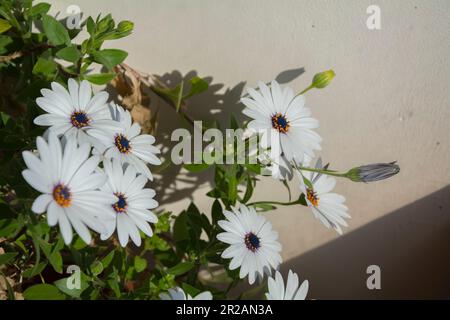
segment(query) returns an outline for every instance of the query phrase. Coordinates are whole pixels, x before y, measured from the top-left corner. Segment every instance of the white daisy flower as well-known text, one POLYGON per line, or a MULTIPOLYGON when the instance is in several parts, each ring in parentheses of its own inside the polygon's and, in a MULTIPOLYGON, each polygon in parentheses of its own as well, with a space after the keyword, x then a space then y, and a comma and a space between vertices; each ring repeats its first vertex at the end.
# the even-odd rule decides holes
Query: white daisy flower
POLYGON ((42 97, 37 98, 36 102, 38 106, 48 113, 35 117, 34 123, 43 126, 48 126, 50 130, 57 135, 64 135, 68 140, 74 136, 80 143, 88 142, 95 143, 89 136, 89 130, 94 128, 101 131, 117 130, 118 124, 111 119, 111 115, 107 107, 106 102, 108 98, 108 94, 103 91, 99 92, 92 97, 91 87, 88 81, 83 80, 80 85, 73 79, 68 79, 68 92, 63 86, 56 82, 51 83, 52 90, 46 89, 41 90, 42 97))
POLYGON ((97 138, 103 145, 103 148, 96 147, 100 153, 104 153, 105 159, 119 159, 123 165, 127 163, 135 167, 138 172, 144 174, 148 179, 153 180, 153 177, 146 163, 157 165, 161 165, 161 160, 155 155, 160 153, 160 150, 153 145, 155 139, 152 135, 146 134, 141 134, 141 126, 137 123, 132 123, 131 113, 127 110, 125 111, 122 107, 114 105, 113 118, 120 123, 120 129, 110 133, 108 132, 94 129, 90 131, 90 134, 97 138))
POLYGON ((308 292, 309 284, 308 280, 304 280, 299 287, 299 282, 298 275, 290 270, 289 270, 287 282, 285 287, 283 279, 280 272, 276 271, 274 278, 269 277, 268 282, 268 292, 266 295, 267 300, 305 300, 306 296, 308 292))
POLYGON ((212 300, 213 298, 211 292, 207 291, 200 293, 194 297, 190 296, 191 295, 185 293, 182 288, 178 287, 171 289, 168 290, 168 293, 161 293, 160 295, 160 299, 163 300, 212 300))
POLYGON ((42 137, 38 137, 36 141, 39 157, 28 151, 23 152, 23 158, 28 169, 22 171, 23 177, 31 186, 42 194, 36 198, 32 205, 32 211, 38 214, 47 212, 47 221, 50 226, 59 225, 65 243, 70 244, 73 235, 72 226, 86 243, 91 243, 91 236, 88 227, 99 233, 104 232, 104 226, 102 221, 108 217, 108 210, 107 206, 114 197, 96 189, 102 186, 106 181, 107 177, 101 173, 94 173, 99 163, 99 158, 95 156, 89 157, 91 148, 89 144, 82 144, 79 148, 74 138, 67 141, 63 153, 60 141, 55 134, 49 133, 48 144, 42 137))
MULTIPOLYGON (((306 201, 308 205, 312 210, 314 217, 318 219, 328 228, 332 227, 334 229, 340 234, 342 234, 341 226, 348 226, 344 218, 350 218, 350 215, 347 213, 348 209, 344 204, 346 198, 341 195, 331 192, 334 188, 336 184, 336 179, 327 175, 303 170, 301 174, 312 183, 312 188, 308 187, 304 182, 302 177, 300 174, 300 189, 305 195, 306 201)), ((316 169, 322 169, 322 161, 319 159, 316 164, 316 169)))
POLYGON ((230 271, 240 267, 240 278, 248 277, 249 283, 253 285, 256 277, 263 278, 265 272, 271 274, 271 268, 277 269, 282 260, 280 254, 281 246, 278 240, 278 233, 272 229, 272 224, 262 216, 256 213, 255 208, 242 205, 238 208, 233 208, 233 212, 227 211, 223 211, 227 220, 220 220, 218 223, 220 227, 226 231, 217 235, 218 240, 231 245, 220 255, 224 258, 232 259, 229 266, 230 271))
POLYGON ((144 175, 138 175, 134 167, 130 165, 124 170, 118 159, 112 162, 107 159, 104 163, 104 168, 105 172, 108 177, 108 182, 100 189, 114 197, 114 201, 110 202, 108 209, 114 219, 105 220, 106 226, 106 231, 101 235, 101 239, 105 240, 111 236, 116 229, 120 243, 124 248, 130 238, 137 246, 141 246, 141 237, 139 231, 140 230, 150 238, 153 234, 152 230, 148 223, 156 223, 159 219, 150 209, 156 208, 159 204, 153 198, 155 194, 154 190, 144 187, 148 180, 144 175))
POLYGON ((314 150, 320 150, 321 137, 311 129, 318 128, 318 121, 310 116, 312 112, 305 105, 305 99, 303 95, 295 96, 291 88, 281 88, 275 80, 271 82, 271 88, 262 82, 258 82, 259 91, 248 88, 249 97, 245 97, 240 100, 246 107, 243 111, 243 113, 253 119, 248 123, 248 127, 261 135, 260 144, 264 149, 270 147, 280 153, 283 153, 289 162, 294 159, 302 163, 304 155, 314 156, 314 150), (277 145, 272 145, 272 143, 277 143, 277 145))

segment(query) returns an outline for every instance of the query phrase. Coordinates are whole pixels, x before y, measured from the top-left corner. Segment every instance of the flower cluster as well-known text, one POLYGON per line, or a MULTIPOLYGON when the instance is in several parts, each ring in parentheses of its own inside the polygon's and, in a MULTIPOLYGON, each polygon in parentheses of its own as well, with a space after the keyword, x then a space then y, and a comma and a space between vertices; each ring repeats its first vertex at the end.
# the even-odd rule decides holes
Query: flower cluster
POLYGON ((32 211, 38 214, 46 213, 49 226, 59 225, 60 230, 66 244, 72 243, 73 230, 87 243, 91 242, 90 229, 100 234, 103 240, 109 238, 116 230, 120 244, 125 247, 130 238, 138 247, 141 243, 140 231, 149 236, 153 235, 149 223, 156 223, 159 219, 151 210, 159 205, 153 198, 155 194, 154 190, 144 187, 152 176, 147 164, 157 165, 161 163, 157 155, 160 151, 152 144, 156 141, 153 136, 141 133, 141 125, 132 122, 130 112, 114 104, 108 105, 108 93, 101 91, 92 96, 91 84, 84 80, 79 84, 73 79, 68 80, 68 90, 56 82, 52 82, 51 89, 41 89, 42 96, 36 100, 39 107, 46 112, 33 120, 35 124, 49 127, 43 136, 36 139, 37 150, 33 152, 27 151, 23 152, 23 157, 27 167, 22 173, 23 177, 31 186, 42 194, 36 198, 32 206, 32 211))
MULTIPOLYGON (((315 156, 315 151, 321 150, 321 137, 313 130, 319 127, 318 121, 311 116, 311 110, 305 106, 305 98, 303 93, 312 88, 320 89, 328 85, 335 73, 331 70, 315 76, 311 85, 300 94, 294 96, 294 92, 290 87, 282 88, 274 79, 269 86, 262 82, 258 83, 258 91, 249 87, 247 96, 240 99, 245 106, 243 113, 252 119, 247 126, 251 132, 248 136, 256 135, 263 150, 258 156, 260 163, 270 170, 273 178, 281 180, 291 180, 297 174, 299 181, 298 185, 302 195, 296 203, 301 203, 311 208, 314 217, 321 221, 324 226, 332 228, 342 235, 342 228, 347 226, 346 219, 350 218, 344 197, 332 192, 337 182, 332 176, 346 177, 354 181, 374 181, 384 179, 398 173, 399 169, 394 163, 369 165, 355 168, 344 175, 328 170, 328 165, 323 165, 320 157, 313 168, 308 167, 315 156)), ((257 278, 262 280, 265 274, 271 275, 272 271, 278 269, 282 260, 280 255, 281 245, 277 240, 278 236, 277 232, 272 230, 271 224, 253 208, 242 204, 231 211, 224 211, 225 220, 219 221, 219 226, 225 231, 217 235, 217 239, 229 245, 222 253, 222 258, 231 259, 229 270, 240 268, 239 273, 240 278, 248 277, 249 284, 253 284, 257 278)), ((286 289, 281 275, 277 270, 274 279, 269 277, 267 299, 305 299, 310 284, 305 280, 299 288, 297 275, 289 270, 286 289)))
POLYGON ((305 97, 301 94, 294 96, 292 88, 282 88, 276 81, 272 81, 270 88, 263 82, 259 82, 259 91, 249 88, 248 93, 250 97, 242 98, 242 101, 246 107, 242 112, 253 119, 248 123, 248 127, 260 136, 261 147, 268 148, 266 154, 259 155, 267 160, 273 177, 281 180, 292 179, 294 170, 299 174, 299 187, 305 196, 306 202, 311 209, 314 216, 322 222, 325 226, 334 228, 338 233, 342 233, 341 226, 348 226, 343 218, 350 218, 347 212, 347 207, 343 204, 346 198, 331 192, 337 182, 334 178, 320 173, 323 168, 321 160, 319 159, 314 171, 306 171, 300 169, 308 165, 315 156, 314 151, 320 150, 321 137, 313 130, 319 126, 319 122, 311 116, 311 110, 305 106, 305 97))
MULTIPOLYGON (((322 221, 325 226, 330 227, 341 233, 341 226, 346 226, 345 218, 351 218, 347 213, 347 207, 343 204, 346 198, 331 192, 336 183, 334 178, 315 172, 305 171, 298 169, 310 162, 315 155, 314 151, 320 150, 321 137, 314 131, 319 125, 317 120, 311 117, 311 110, 305 106, 305 99, 303 95, 294 95, 292 88, 282 88, 276 81, 272 81, 270 87, 259 81, 259 90, 248 88, 248 96, 241 99, 246 108, 242 112, 253 119, 248 123, 248 128, 259 136, 259 143, 267 151, 259 155, 259 160, 272 170, 272 177, 279 179, 292 179, 295 170, 300 178, 299 188, 303 193, 307 204, 312 210, 315 217, 322 221)), ((265 274, 271 275, 271 269, 277 270, 282 261, 280 254, 282 248, 278 240, 278 233, 272 229, 270 222, 256 212, 255 208, 242 205, 230 211, 225 211, 224 215, 226 219, 218 222, 220 227, 225 231, 217 235, 218 240, 230 245, 222 254, 223 259, 231 259, 229 269, 241 268, 239 274, 241 278, 248 276, 249 283, 253 284, 257 278, 262 280, 265 274)), ((285 290, 281 274, 277 271, 275 279, 269 278, 269 291, 266 296, 269 299, 305 299, 308 289, 307 280, 298 288, 298 276, 290 271, 288 277, 288 282, 285 290)), ((317 171, 323 170, 320 158, 316 166, 317 171)))
MULTIPOLYGON (((49 127, 43 135, 36 138, 36 150, 23 152, 23 158, 27 168, 21 173, 29 185, 41 193, 33 202, 31 209, 36 214, 45 214, 49 226, 58 225, 65 243, 71 244, 74 230, 87 244, 92 242, 91 230, 97 232, 101 240, 107 240, 116 233, 120 246, 125 247, 130 239, 137 247, 142 244, 141 233, 153 238, 162 251, 171 248, 150 225, 158 223, 158 217, 151 211, 159 205, 154 199, 155 191, 145 186, 154 178, 148 165, 161 165, 153 135, 142 134, 140 125, 134 122, 129 111, 113 103, 108 103, 108 94, 103 90, 93 95, 89 82, 69 79, 67 89, 53 81, 50 89, 42 89, 36 104, 45 112, 34 119, 34 124, 49 127)), ((212 211, 212 223, 192 205, 175 220, 173 236, 177 265, 169 264, 171 275, 158 280, 163 288, 154 294, 164 300, 212 300, 212 291, 176 284, 173 276, 198 271, 193 267, 210 262, 204 257, 214 255, 214 261, 225 261, 234 278, 247 278, 250 285, 267 279, 267 300, 304 300, 308 294, 309 282, 305 279, 301 284, 297 274, 289 269, 286 284, 280 271, 282 246, 272 225, 257 209, 259 205, 271 202, 248 203, 253 191, 252 175, 247 171, 247 191, 243 197, 238 196, 238 187, 242 180, 237 180, 238 171, 228 171, 216 166, 216 183, 221 189, 215 189, 207 194, 216 198, 212 211), (206 244, 200 239, 203 228, 211 243, 206 244), (235 179, 228 184, 226 179, 235 179)), ((312 88, 322 89, 335 77, 331 70, 315 76, 312 85, 296 96, 291 88, 283 88, 275 80, 268 85, 260 81, 258 89, 249 88, 242 102, 245 106, 243 113, 253 119, 247 124, 245 139, 257 139, 264 152, 257 151, 258 166, 270 170, 273 178, 284 181, 298 178, 298 186, 301 196, 295 201, 287 204, 300 204, 309 207, 314 217, 340 234, 350 218, 344 197, 333 192, 337 181, 333 176, 344 177, 357 182, 367 182, 385 179, 399 172, 399 167, 394 163, 380 163, 353 168, 346 173, 330 170, 319 157, 311 168, 311 163, 320 149, 322 139, 316 131, 320 123, 311 116, 311 111, 305 104, 304 92, 312 88)), ((138 258, 135 263, 141 271, 147 267, 146 261, 142 268, 138 258)))

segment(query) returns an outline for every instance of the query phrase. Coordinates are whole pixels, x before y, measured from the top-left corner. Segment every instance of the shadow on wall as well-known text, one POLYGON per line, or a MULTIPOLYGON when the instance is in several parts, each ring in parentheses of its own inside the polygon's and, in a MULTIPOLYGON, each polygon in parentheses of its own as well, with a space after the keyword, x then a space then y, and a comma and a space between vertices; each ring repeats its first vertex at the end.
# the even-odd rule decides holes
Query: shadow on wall
MULTIPOLYGON (((203 77, 209 84, 208 90, 187 100, 187 106, 184 111, 194 120, 200 120, 208 122, 215 121, 219 124, 222 129, 229 127, 230 117, 232 114, 241 124, 244 119, 242 112, 243 106, 240 102, 240 99, 243 94, 246 83, 241 82, 231 88, 224 88, 224 84, 214 83, 212 77, 203 77)), ((163 172, 161 177, 157 177, 152 183, 152 187, 156 189, 157 195, 157 199, 161 205, 167 204, 184 199, 192 199, 192 194, 200 186, 206 183, 212 183, 214 178, 212 170, 208 170, 198 173, 192 173, 181 171, 181 166, 172 165, 163 172)), ((166 148, 162 151, 162 157, 166 159, 170 158, 172 147, 178 142, 172 142, 171 137, 172 131, 179 128, 186 127, 192 134, 193 130, 185 123, 183 123, 174 110, 158 97, 154 94, 150 94, 150 98, 155 102, 152 106, 156 105, 159 113, 159 117, 156 140, 166 148)), ((179 84, 183 79, 186 84, 188 80, 197 75, 197 71, 191 71, 183 76, 179 71, 173 71, 157 77, 169 87, 174 87, 179 84)), ((275 79, 280 83, 287 83, 295 79, 304 73, 304 68, 298 68, 281 72, 275 79)))
POLYGON ((296 271, 301 279, 308 279, 310 283, 309 299, 409 299, 450 298, 450 185, 424 198, 410 204, 364 226, 333 241, 288 261, 282 265, 282 274, 286 275, 289 269, 296 271), (366 284, 368 276, 366 270, 369 265, 378 265, 381 269, 381 290, 368 290, 366 284))
MULTIPOLYGON (((210 84, 208 90, 187 100, 187 107, 183 110, 192 119, 196 121, 201 120, 205 122, 217 121, 221 127, 227 125, 226 120, 226 116, 232 113, 239 114, 242 107, 239 102, 245 83, 240 83, 231 89, 228 89, 222 92, 224 85, 214 83, 212 76, 203 78, 210 84)), ((206 183, 210 184, 214 179, 212 170, 208 170, 196 173, 192 173, 181 170, 182 165, 172 165, 163 171, 161 176, 154 180, 153 186, 156 190, 158 201, 161 205, 168 204, 185 199, 192 199, 193 193, 202 185, 206 183)), ((171 135, 174 130, 180 128, 187 128, 193 135, 193 128, 188 124, 182 121, 173 108, 170 107, 155 94, 150 97, 158 101, 159 111, 159 118, 156 139, 165 148, 162 153, 163 159, 171 159, 171 149, 179 142, 175 141, 171 141, 171 135)), ((183 81, 187 83, 189 79, 197 75, 197 71, 191 71, 183 76, 179 71, 174 71, 158 77, 158 79, 170 87, 174 87, 183 81)))

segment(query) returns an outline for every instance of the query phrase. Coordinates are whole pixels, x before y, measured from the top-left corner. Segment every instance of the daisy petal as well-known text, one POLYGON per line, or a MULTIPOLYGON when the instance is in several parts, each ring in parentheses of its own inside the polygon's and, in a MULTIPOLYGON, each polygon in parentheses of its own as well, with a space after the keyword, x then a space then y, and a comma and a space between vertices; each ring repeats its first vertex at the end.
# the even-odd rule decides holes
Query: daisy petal
POLYGON ((46 211, 48 206, 53 199, 53 198, 51 195, 47 194, 42 194, 36 198, 33 203, 31 209, 34 213, 40 214, 45 212, 46 211))

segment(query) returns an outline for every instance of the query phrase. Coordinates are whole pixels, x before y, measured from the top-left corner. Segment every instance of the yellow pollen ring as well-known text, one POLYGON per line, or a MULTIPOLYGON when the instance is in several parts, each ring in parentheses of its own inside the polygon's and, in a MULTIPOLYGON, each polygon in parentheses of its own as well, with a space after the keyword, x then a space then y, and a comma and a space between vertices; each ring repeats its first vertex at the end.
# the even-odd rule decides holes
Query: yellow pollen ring
POLYGON ((81 111, 75 111, 71 116, 71 122, 73 126, 79 129, 83 128, 89 125, 90 121, 85 112, 81 111))
POLYGON ((280 113, 276 113, 278 114, 273 115, 271 119, 272 125, 272 127, 282 133, 284 133, 288 132, 289 128, 289 121, 287 121, 285 117, 280 113))
POLYGON ((130 142, 126 137, 120 134, 118 134, 115 138, 114 142, 119 151, 120 152, 125 154, 129 152, 130 152, 131 147, 130 142))
POLYGON ((315 207, 317 207, 319 202, 319 198, 317 196, 316 192, 314 192, 314 190, 310 188, 309 188, 305 191, 307 191, 307 195, 306 196, 309 202, 315 207))
POLYGON ((54 188, 53 193, 53 197, 57 204, 64 208, 70 207, 71 203, 71 194, 68 188, 61 184, 59 184, 54 188))

